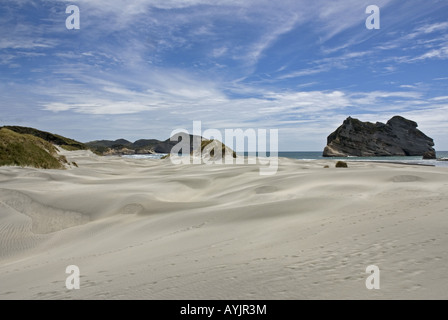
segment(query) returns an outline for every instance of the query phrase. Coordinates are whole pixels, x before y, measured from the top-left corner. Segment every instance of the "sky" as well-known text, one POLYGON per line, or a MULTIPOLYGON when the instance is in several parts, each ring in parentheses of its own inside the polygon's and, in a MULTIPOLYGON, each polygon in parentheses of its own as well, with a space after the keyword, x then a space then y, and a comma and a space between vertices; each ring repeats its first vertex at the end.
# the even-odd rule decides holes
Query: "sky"
POLYGON ((124 138, 133 141, 143 138, 168 139, 173 130, 183 128, 192 131, 193 121, 202 121, 202 129, 279 129, 279 151, 322 151, 326 143, 326 139, 348 116, 371 122, 385 122, 396 114, 418 122, 420 130, 434 139, 436 150, 448 150, 448 0, 346 0, 342 1, 298 0, 75 0, 64 1, 44 0, 0 0, 0 125, 20 125, 60 134, 81 141, 124 138), (80 11, 80 29, 66 29, 66 19, 71 15, 65 11, 69 5, 77 5, 80 11), (365 11, 370 4, 380 8, 380 29, 367 29, 366 20, 371 15, 365 11))

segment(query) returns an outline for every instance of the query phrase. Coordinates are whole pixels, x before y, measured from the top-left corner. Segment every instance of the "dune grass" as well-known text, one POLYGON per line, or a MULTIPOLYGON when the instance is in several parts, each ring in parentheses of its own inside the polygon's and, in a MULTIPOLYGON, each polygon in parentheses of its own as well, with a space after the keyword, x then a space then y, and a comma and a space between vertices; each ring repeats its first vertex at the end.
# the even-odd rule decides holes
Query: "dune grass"
POLYGON ((5 126, 4 129, 7 129, 19 134, 26 134, 34 136, 42 139, 46 141, 59 146, 64 149, 68 151, 85 150, 89 149, 88 146, 83 143, 77 141, 72 139, 68 138, 55 134, 39 130, 33 128, 16 126, 5 126))
POLYGON ((338 161, 335 166, 337 168, 348 168, 348 164, 346 162, 342 161, 338 161))
POLYGON ((60 169, 64 168, 63 163, 67 162, 64 156, 58 156, 56 149, 54 145, 38 137, 28 134, 20 134, 5 128, 0 128, 0 166, 4 166, 8 165, 15 166, 27 166, 46 169, 60 169))
MULTIPOLYGON (((202 140, 201 143, 201 152, 205 150, 203 149, 215 140, 213 139, 209 140, 202 140)), ((220 143, 221 143, 221 152, 222 156, 225 156, 226 154, 226 146, 224 143, 217 141, 220 143)), ((214 150, 213 148, 210 152, 210 156, 213 157, 214 155, 214 150)), ((232 154, 233 158, 236 158, 237 156, 235 151, 231 151, 233 152, 232 154)))

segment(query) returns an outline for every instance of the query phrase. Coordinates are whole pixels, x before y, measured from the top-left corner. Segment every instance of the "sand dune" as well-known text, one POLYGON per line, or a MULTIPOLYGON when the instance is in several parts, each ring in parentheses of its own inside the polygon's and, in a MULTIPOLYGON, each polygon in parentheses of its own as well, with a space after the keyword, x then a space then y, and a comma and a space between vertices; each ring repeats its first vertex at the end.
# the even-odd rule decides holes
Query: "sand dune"
POLYGON ((446 272, 448 244, 448 170, 443 168, 375 163, 350 163, 348 169, 335 169, 333 161, 299 161, 280 159, 278 174, 271 176, 259 176, 259 167, 252 165, 172 165, 169 160, 137 160, 111 157, 101 158, 84 151, 65 152, 70 161, 76 161, 80 167, 62 171, 7 167, 0 168, 0 299, 216 299, 393 298, 421 299, 427 298, 448 299, 448 276, 446 272), (65 286, 65 267, 73 264, 79 266, 81 273, 81 289, 69 291, 65 286), (381 269, 381 290, 366 290, 366 267, 373 264, 381 269), (331 168, 323 169, 324 164, 330 164, 331 168))

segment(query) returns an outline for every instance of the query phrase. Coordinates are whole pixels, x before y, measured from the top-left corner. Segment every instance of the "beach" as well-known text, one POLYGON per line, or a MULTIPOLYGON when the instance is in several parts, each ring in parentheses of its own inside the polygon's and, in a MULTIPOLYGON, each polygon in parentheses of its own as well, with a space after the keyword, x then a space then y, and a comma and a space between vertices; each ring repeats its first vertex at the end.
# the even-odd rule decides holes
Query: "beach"
POLYGON ((309 161, 280 158, 277 174, 267 176, 260 175, 259 165, 173 165, 170 160, 130 159, 115 157, 99 157, 88 151, 63 151, 68 160, 76 162, 79 167, 65 170, 48 170, 14 167, 0 167, 0 299, 448 299, 448 276, 446 272, 448 237, 448 168, 366 162, 348 162, 348 168, 335 168, 336 161, 329 159, 309 161), (65 268, 70 265, 79 266, 80 274, 80 290, 67 290, 65 268), (365 282, 368 276, 365 269, 370 265, 377 265, 381 273, 380 289, 367 290, 365 282))

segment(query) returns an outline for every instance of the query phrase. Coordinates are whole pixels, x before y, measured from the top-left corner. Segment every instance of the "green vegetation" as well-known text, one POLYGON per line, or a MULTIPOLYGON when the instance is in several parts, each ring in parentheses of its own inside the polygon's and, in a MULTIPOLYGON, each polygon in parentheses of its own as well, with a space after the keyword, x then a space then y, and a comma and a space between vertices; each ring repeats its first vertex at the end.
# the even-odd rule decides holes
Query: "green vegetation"
POLYGON ((32 128, 16 126, 6 126, 2 128, 4 128, 19 134, 26 134, 34 136, 42 139, 52 144, 55 144, 68 151, 85 150, 90 149, 86 145, 82 143, 75 140, 71 139, 55 134, 50 133, 48 132, 42 131, 32 128))
POLYGON ((46 169, 60 169, 64 168, 63 164, 68 162, 64 156, 58 156, 55 146, 49 142, 35 136, 28 134, 21 134, 5 128, 6 127, 0 128, 0 166, 10 165, 15 166, 28 166, 46 169))
POLYGON ((337 168, 348 168, 348 164, 346 162, 342 161, 338 161, 335 166, 337 168))
MULTIPOLYGON (((138 140, 133 143, 127 140, 123 139, 119 139, 114 141, 108 140, 97 140, 85 143, 85 145, 98 155, 104 155, 112 151, 120 151, 123 149, 133 150, 137 153, 145 154, 150 153, 161 144, 164 144, 161 141, 153 139, 142 139, 138 140)), ((161 153, 166 153, 165 150, 157 150, 161 153)))
MULTIPOLYGON (((211 140, 202 140, 201 143, 201 153, 204 149, 204 148, 214 141, 213 139, 211 140)), ((221 143, 221 154, 224 158, 226 151, 226 146, 224 143, 217 141, 220 143, 221 143)), ((210 152, 210 156, 213 157, 214 157, 214 150, 213 148, 210 152)), ((237 156, 235 151, 234 150, 232 155, 235 159, 237 156)))
POLYGON ((201 152, 203 151, 205 147, 214 141, 213 139, 211 140, 202 140, 201 143, 201 152))
POLYGON ((97 146, 89 145, 89 149, 93 152, 98 155, 103 155, 111 149, 107 147, 97 146))

